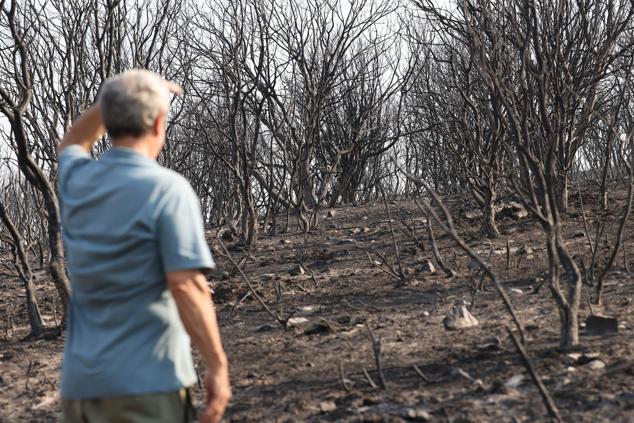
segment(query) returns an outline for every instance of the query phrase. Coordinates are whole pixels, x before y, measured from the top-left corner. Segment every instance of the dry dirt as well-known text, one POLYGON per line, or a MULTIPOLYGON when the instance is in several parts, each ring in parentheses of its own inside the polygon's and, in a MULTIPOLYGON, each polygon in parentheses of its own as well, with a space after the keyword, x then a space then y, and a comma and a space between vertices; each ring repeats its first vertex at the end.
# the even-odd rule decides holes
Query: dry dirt
MULTIPOLYGON (((234 398, 226 414, 226 421, 293 422, 390 422, 413 421, 462 422, 547 422, 547 412, 504 328, 511 323, 495 290, 485 282, 485 291, 478 294, 473 313, 481 324, 474 328, 450 332, 443 328, 442 318, 458 298, 471 299, 469 283, 479 278, 468 268, 469 260, 446 235, 436 231, 441 255, 458 274, 455 278, 420 273, 422 260, 433 259, 420 213, 411 201, 390 204, 395 227, 403 220, 415 226, 418 237, 425 238, 425 252, 416 249, 413 242, 396 228, 402 263, 410 275, 404 285, 371 264, 365 252, 379 251, 391 260, 394 256, 389 227, 382 204, 334 209, 335 217, 322 216, 320 228, 306 239, 296 230, 263 239, 258 250, 250 254, 235 248, 231 250, 271 309, 286 316, 294 312, 290 330, 284 330, 250 297, 236 305, 249 290, 211 239, 221 268, 212 280, 226 350, 230 359, 234 398), (368 327, 380 342, 386 389, 370 386, 379 383, 368 327), (291 277, 288 271, 302 261, 308 273, 291 277)), ((529 219, 500 221, 501 239, 490 242, 478 236, 479 222, 466 220, 457 199, 453 208, 460 231, 470 245, 490 259, 527 329, 529 354, 566 422, 634 422, 633 283, 620 258, 608 276, 603 308, 592 311, 619 318, 619 334, 608 336, 589 336, 581 328, 580 359, 558 348, 559 318, 547 285, 536 292, 547 263, 541 228, 529 219), (530 246, 534 256, 507 270, 505 249, 507 237, 512 247, 530 246), (587 357, 597 355, 606 365, 604 369, 590 370, 587 357)), ((48 422, 57 420, 59 375, 63 338, 28 340, 23 292, 15 278, 5 275, 0 278, 0 422, 48 422)), ((574 206, 563 232, 572 251, 589 258, 587 241, 577 233, 583 226, 580 213, 574 206)), ((54 291, 44 272, 36 273, 40 304, 47 323, 54 326, 54 291)), ((591 312, 584 298, 579 322, 584 322, 591 312)), ((195 386, 198 402, 202 391, 195 386)), ((592 289, 584 286, 584 297, 592 289)))

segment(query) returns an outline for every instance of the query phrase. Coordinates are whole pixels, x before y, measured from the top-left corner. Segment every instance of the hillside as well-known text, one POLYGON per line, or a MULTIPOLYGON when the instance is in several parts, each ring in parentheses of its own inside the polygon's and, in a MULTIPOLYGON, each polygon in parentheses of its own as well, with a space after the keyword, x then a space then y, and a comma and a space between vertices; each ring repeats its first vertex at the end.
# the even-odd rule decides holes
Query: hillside
MULTIPOLYGON (((423 265, 427 258, 437 267, 427 237, 425 222, 413 201, 389 204, 406 280, 401 283, 371 263, 367 255, 377 251, 391 260, 394 256, 391 232, 382 204, 342 208, 321 212, 321 225, 307 239, 292 226, 289 233, 263 237, 258 250, 249 254, 227 245, 269 307, 283 316, 293 313, 286 331, 248 294, 248 289, 210 232, 210 240, 220 266, 212 281, 224 342, 230 361, 234 398, 226 414, 226 421, 302 422, 307 421, 355 421, 522 422, 547 420, 546 409, 504 327, 512 324, 497 293, 485 280, 484 291, 478 293, 472 312, 479 326, 450 332, 443 327, 443 318, 458 299, 472 300, 470 285, 481 280, 468 259, 437 227, 435 232, 442 258, 458 274, 453 277, 426 272, 423 265), (386 389, 370 386, 380 384, 369 332, 378 340, 386 389), (424 240, 424 252, 397 227, 404 221, 424 240)), ((461 234, 471 246, 492 263, 528 331, 528 353, 566 422, 634 422, 634 317, 632 310, 634 287, 620 257, 607 278, 603 307, 591 311, 619 318, 619 334, 607 336, 589 336, 582 327, 581 345, 575 352, 558 350, 558 315, 547 284, 541 286, 547 261, 541 230, 530 218, 499 220, 502 237, 494 242, 479 238, 479 221, 466 219, 457 199, 449 199, 461 234), (516 248, 531 248, 533 253, 517 263, 516 248), (506 241, 511 246, 511 266, 507 270, 506 241)), ((3 312, 0 335, 0 422, 54 422, 58 412, 59 370, 63 339, 22 340, 28 331, 21 288, 15 279, 0 275, 0 306, 3 312), (13 331, 8 316, 13 315, 13 331)), ((581 214, 574 203, 563 233, 572 251, 588 258, 586 239, 578 233, 583 226, 581 214)), ((38 295, 47 324, 53 325, 54 289, 38 272, 38 295)), ((584 298, 579 322, 592 314, 584 298)), ((201 389, 196 388, 197 400, 201 400, 201 389)), ((584 296, 592 289, 584 286, 584 296)))

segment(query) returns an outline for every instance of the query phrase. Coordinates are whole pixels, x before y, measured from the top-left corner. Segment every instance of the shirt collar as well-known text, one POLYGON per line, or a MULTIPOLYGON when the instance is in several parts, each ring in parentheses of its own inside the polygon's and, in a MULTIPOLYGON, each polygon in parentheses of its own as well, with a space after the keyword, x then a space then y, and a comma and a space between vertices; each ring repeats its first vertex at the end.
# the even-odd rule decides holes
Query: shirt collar
POLYGON ((107 151, 103 154, 103 158, 116 161, 122 161, 141 164, 159 165, 156 161, 132 149, 125 147, 112 147, 107 151))

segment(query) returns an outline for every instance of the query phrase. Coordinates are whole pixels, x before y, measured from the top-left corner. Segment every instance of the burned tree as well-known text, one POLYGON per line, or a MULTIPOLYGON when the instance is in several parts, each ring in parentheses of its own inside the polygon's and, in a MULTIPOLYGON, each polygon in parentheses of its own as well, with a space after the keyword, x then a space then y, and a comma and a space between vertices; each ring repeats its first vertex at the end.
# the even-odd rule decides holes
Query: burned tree
POLYGON ((519 167, 518 173, 511 172, 509 178, 516 192, 543 228, 549 260, 549 278, 551 291, 560 311, 561 323, 561 345, 567 347, 578 344, 578 325, 577 318, 581 296, 581 274, 562 237, 562 213, 567 209, 568 173, 589 125, 595 119, 598 87, 607 76, 616 54, 615 43, 626 29, 634 11, 629 5, 606 2, 582 2, 573 4, 565 1, 539 4, 528 1, 505 8, 496 8, 488 1, 468 2, 461 3, 461 13, 467 25, 469 45, 477 59, 478 68, 491 96, 498 99, 504 110, 509 130, 509 147, 516 156, 519 167))
MULTIPOLYGON (((419 142, 428 144, 426 149, 440 149, 439 154, 455 164, 456 176, 461 179, 482 212, 482 235, 492 239, 498 238, 500 234, 496 222, 497 199, 504 186, 504 172, 508 164, 504 147, 506 127, 500 102, 497 98, 490 96, 479 74, 476 62, 464 42, 466 30, 462 24, 456 32, 447 32, 437 36, 448 38, 442 43, 422 47, 430 50, 427 63, 421 63, 422 68, 414 90, 411 94, 410 107, 423 116, 419 125, 429 127, 428 136, 421 138, 419 142), (442 145, 434 140, 444 139, 442 145)), ((425 43, 425 40, 415 39, 416 43, 425 43)))
MULTIPOLYGON (((32 56, 29 50, 28 41, 25 37, 25 29, 20 25, 26 17, 15 0, 8 5, 0 4, 3 19, 0 25, 11 34, 11 38, 5 41, 5 48, 15 49, 17 57, 13 64, 7 63, 7 57, 3 58, 2 71, 11 73, 4 76, 4 80, 13 82, 12 86, 0 85, 0 110, 9 122, 13 143, 19 168, 29 182, 42 193, 46 210, 48 233, 48 243, 50 252, 49 269, 65 310, 69 298, 70 290, 70 285, 65 266, 64 252, 61 235, 59 204, 53 183, 48 178, 44 171, 36 162, 31 154, 32 149, 26 128, 25 115, 31 103, 33 94, 33 72, 31 64, 32 56)), ((33 23, 29 28, 31 32, 37 30, 37 25, 33 23)))

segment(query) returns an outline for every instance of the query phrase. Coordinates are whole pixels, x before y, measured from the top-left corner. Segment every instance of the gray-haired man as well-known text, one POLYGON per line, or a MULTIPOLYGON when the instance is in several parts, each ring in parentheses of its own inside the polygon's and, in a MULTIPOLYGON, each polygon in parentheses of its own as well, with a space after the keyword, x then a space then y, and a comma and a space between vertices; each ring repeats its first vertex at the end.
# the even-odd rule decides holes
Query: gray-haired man
POLYGON ((182 422, 191 420, 188 387, 197 380, 190 349, 190 336, 207 364, 207 403, 200 422, 219 422, 231 396, 226 355, 223 350, 209 289, 202 271, 215 266, 204 237, 199 201, 188 182, 181 176, 158 165, 156 160, 165 142, 165 125, 170 93, 179 93, 180 88, 147 71, 131 70, 106 81, 96 104, 85 112, 67 133, 59 147, 59 188, 64 239, 68 255, 68 266, 73 290, 70 302, 68 328, 62 370, 62 420, 69 423, 182 422), (114 146, 99 160, 91 160, 90 151, 93 144, 108 130, 114 146))

